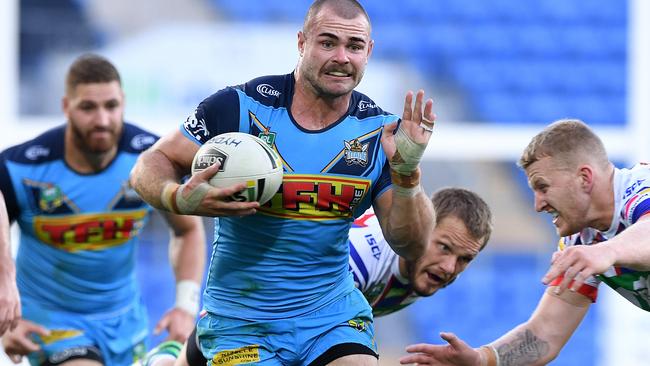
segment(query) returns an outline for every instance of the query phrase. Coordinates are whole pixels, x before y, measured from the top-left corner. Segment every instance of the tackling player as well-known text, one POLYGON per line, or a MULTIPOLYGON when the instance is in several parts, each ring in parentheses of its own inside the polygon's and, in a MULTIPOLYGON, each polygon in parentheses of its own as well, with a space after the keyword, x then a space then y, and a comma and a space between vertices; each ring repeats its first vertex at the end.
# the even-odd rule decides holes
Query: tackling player
POLYGON ((560 238, 558 251, 554 253, 551 266, 542 281, 549 286, 529 320, 521 324, 490 344, 474 349, 451 333, 441 333, 441 337, 450 345, 436 345, 420 344, 407 347, 407 351, 415 354, 402 357, 401 364, 416 363, 420 365, 514 365, 545 365, 555 358, 583 319, 591 304, 596 301, 599 284, 605 283, 639 308, 650 311, 650 164, 640 164, 630 169, 618 169, 609 160, 602 142, 587 125, 578 120, 560 120, 550 125, 533 138, 521 156, 518 164, 526 173, 530 187, 534 193, 536 211, 550 214, 560 238))

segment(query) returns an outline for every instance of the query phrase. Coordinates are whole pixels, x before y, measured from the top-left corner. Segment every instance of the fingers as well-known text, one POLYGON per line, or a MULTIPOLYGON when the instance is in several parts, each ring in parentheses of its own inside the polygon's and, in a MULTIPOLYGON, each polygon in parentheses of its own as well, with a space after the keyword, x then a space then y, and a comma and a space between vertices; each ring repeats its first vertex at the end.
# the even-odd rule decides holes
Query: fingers
POLYGON ((431 99, 427 99, 424 109, 424 116, 423 114, 424 119, 428 120, 429 121, 434 122, 436 118, 436 116, 433 112, 433 100, 431 99))
POLYGON ((386 136, 392 136, 397 128, 398 124, 398 122, 397 121, 384 125, 383 132, 384 132, 383 135, 386 136))
POLYGON ((11 361, 15 364, 20 364, 22 361, 22 356, 17 354, 7 354, 11 361))
POLYGON ((436 347, 436 346, 429 344, 423 343, 418 344, 410 345, 406 347, 406 351, 410 353, 414 353, 425 352, 423 353, 429 352, 436 347))
POLYGON ((416 95, 415 104, 413 110, 413 116, 412 120, 419 123, 422 119, 423 115, 422 110, 423 104, 424 92, 423 90, 419 90, 416 95))
POLYGON ((568 268, 567 264, 563 263, 562 258, 564 257, 564 253, 560 252, 555 252, 552 257, 551 266, 545 275, 543 276, 542 281, 545 285, 547 285, 556 278, 564 272, 568 268))
POLYGON ((464 345, 464 344, 454 333, 442 332, 441 331, 440 336, 440 337, 451 345, 452 347, 457 348, 464 345))
POLYGON ((212 177, 218 173, 221 166, 220 162, 217 162, 205 169, 195 174, 195 176, 198 176, 202 181, 209 182, 209 181, 212 177))
POLYGON ((26 354, 39 351, 40 350, 40 346, 36 343, 33 342, 30 338, 26 337, 23 337, 19 339, 16 339, 16 343, 18 344, 18 350, 19 348, 21 354, 26 354))
POLYGON ((422 343, 420 344, 410 345, 406 347, 406 351, 413 354, 404 356, 399 359, 400 364, 408 364, 427 365, 431 360, 432 362, 432 357, 428 353, 436 346, 422 343))
POLYGON ((164 316, 156 325, 153 331, 154 335, 158 335, 161 334, 162 331, 168 327, 170 323, 169 318, 168 316, 164 316))
POLYGON ((415 355, 410 355, 404 356, 399 359, 400 364, 405 365, 411 364, 422 365, 428 365, 429 363, 430 357, 427 356, 422 354, 413 354, 415 355))
POLYGON ((48 336, 50 335, 50 331, 46 328, 38 324, 26 320, 22 320, 25 334, 31 333, 35 333, 40 336, 48 336))
POLYGON ((412 91, 408 91, 405 98, 404 108, 402 118, 404 120, 412 120, 413 115, 412 117, 413 108, 412 110, 413 93, 412 91))

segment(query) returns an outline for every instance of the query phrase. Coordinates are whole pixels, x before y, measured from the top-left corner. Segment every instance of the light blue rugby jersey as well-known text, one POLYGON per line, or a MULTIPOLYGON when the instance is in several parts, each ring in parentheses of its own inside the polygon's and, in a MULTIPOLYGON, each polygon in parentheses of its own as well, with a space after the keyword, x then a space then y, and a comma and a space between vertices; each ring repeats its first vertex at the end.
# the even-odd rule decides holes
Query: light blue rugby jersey
POLYGON ((362 214, 391 184, 387 160, 380 143, 383 125, 398 120, 397 116, 384 112, 362 93, 354 92, 347 112, 340 120, 323 130, 309 131, 302 128, 294 121, 289 111, 295 80, 292 74, 257 78, 245 84, 224 89, 205 99, 181 127, 187 137, 200 144, 221 133, 239 131, 259 136, 273 146, 283 161, 284 167, 283 184, 272 200, 261 208, 257 214, 243 218, 221 217, 216 226, 214 248, 204 298, 204 306, 209 312, 243 318, 271 319, 302 314, 353 291, 355 287, 348 268, 348 231, 354 218, 362 214))
POLYGON ((0 154, 0 188, 5 196, 11 221, 17 220, 21 231, 19 251, 17 258, 17 281, 21 297, 44 308, 88 314, 115 312, 130 306, 139 297, 134 270, 137 237, 145 223, 150 209, 128 185, 128 175, 140 152, 152 145, 158 137, 125 122, 117 156, 108 167, 99 173, 83 175, 71 170, 64 161, 64 126, 54 128, 31 140, 8 149, 0 154))

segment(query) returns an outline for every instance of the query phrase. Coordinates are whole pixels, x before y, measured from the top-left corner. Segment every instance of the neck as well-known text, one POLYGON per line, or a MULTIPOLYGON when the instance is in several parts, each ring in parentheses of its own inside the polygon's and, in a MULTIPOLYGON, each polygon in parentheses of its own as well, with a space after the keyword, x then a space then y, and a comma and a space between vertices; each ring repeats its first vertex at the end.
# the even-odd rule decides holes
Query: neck
POLYGON ((615 167, 611 164, 602 172, 601 179, 599 179, 592 192, 592 209, 594 213, 594 220, 592 220, 592 227, 601 231, 607 231, 610 227, 613 219, 615 207, 614 178, 615 167))
POLYGON ((321 130, 331 125, 340 119, 348 110, 351 97, 351 93, 336 97, 330 97, 321 95, 315 90, 297 77, 295 85, 295 90, 290 110, 295 121, 302 127, 309 130, 321 130))
POLYGON ((401 257, 398 256, 398 266, 400 275, 405 278, 409 278, 408 267, 405 259, 401 257))
POLYGON ((69 128, 67 128, 65 133, 64 154, 64 159, 67 165, 76 172, 83 174, 90 174, 98 172, 106 168, 113 160, 117 153, 117 146, 112 147, 109 151, 100 153, 93 153, 84 151, 76 144, 69 128))

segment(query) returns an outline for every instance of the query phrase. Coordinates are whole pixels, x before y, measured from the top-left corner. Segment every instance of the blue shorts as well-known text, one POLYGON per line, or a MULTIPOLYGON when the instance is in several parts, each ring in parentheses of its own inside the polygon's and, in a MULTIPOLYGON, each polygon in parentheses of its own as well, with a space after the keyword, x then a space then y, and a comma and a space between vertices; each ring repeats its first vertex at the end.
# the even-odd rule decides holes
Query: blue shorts
POLYGON ((308 365, 336 345, 349 344, 359 344, 377 354, 377 350, 374 338, 374 329, 371 309, 363 295, 356 289, 347 295, 312 312, 294 318, 256 321, 222 316, 211 313, 205 314, 196 325, 200 348, 206 359, 210 360, 209 365, 236 365, 240 364, 273 366, 292 365, 308 365))
POLYGON ((146 344, 148 324, 145 307, 138 303, 120 312, 109 314, 80 314, 44 309, 37 304, 25 299, 22 303, 23 318, 40 325, 50 330, 51 334, 47 337, 34 336, 34 341, 42 346, 40 351, 29 354, 29 360, 32 365, 39 365, 48 360, 55 360, 66 355, 64 351, 68 350, 90 348, 98 349, 106 366, 126 366, 143 357, 146 353, 146 344))

